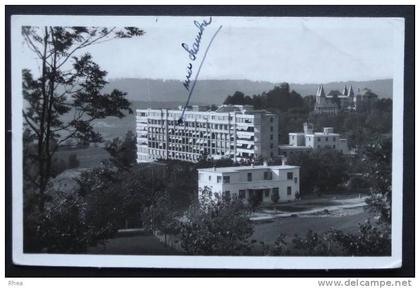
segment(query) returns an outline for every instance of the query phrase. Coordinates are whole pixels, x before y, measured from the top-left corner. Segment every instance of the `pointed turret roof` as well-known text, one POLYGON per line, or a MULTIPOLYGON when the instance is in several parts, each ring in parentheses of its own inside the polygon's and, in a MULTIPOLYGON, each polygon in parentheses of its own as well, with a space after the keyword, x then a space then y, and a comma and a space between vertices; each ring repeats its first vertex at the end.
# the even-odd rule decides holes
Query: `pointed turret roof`
POLYGON ((354 92, 352 87, 351 84, 348 92, 348 96, 350 97, 354 97, 354 92))
POLYGON ((320 87, 318 88, 316 96, 321 97, 325 97, 325 92, 323 86, 324 85, 320 85, 320 87))
POLYGON ((343 95, 347 96, 348 92, 347 87, 345 84, 342 94, 343 95))

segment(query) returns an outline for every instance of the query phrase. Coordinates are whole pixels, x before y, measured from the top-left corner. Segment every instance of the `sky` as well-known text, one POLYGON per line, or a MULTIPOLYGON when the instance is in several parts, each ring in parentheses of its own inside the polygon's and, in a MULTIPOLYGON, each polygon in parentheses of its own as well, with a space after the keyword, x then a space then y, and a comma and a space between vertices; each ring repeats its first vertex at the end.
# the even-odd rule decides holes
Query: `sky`
MULTIPOLYGON (((131 39, 119 39, 92 46, 82 52, 90 52, 97 63, 108 72, 108 79, 122 78, 176 79, 181 80, 185 79, 187 65, 191 62, 193 77, 197 71, 210 40, 220 26, 222 27, 215 37, 204 61, 198 79, 246 79, 256 81, 303 83, 325 83, 335 81, 357 81, 392 78, 394 73, 395 35, 403 32, 403 20, 395 18, 340 18, 234 17, 212 17, 212 22, 203 31, 199 50, 196 61, 191 61, 181 44, 185 43, 191 46, 199 30, 192 21, 209 21, 209 17, 136 17, 97 16, 93 17, 76 16, 70 17, 43 16, 28 18, 23 22, 33 25, 75 25, 116 26, 137 26, 146 32, 144 36, 131 39)), ((26 67, 39 72, 39 64, 22 41, 21 55, 26 67)))

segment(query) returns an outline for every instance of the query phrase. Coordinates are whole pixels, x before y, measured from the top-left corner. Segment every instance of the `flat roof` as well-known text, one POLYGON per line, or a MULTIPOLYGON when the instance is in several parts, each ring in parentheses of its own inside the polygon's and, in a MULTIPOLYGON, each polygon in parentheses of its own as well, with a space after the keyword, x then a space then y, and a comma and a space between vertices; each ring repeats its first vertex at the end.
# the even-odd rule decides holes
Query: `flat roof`
MULTIPOLYGON (((196 114, 201 115, 199 114, 218 115, 230 115, 235 113, 238 115, 245 115, 266 114, 272 116, 276 114, 264 109, 247 109, 247 107, 243 108, 235 107, 219 107, 216 111, 208 110, 201 111, 193 110, 188 110, 190 109, 185 110, 185 113, 192 114, 196 114)), ((138 108, 135 112, 161 112, 176 113, 180 114, 184 111, 179 109, 159 108, 138 108)))
POLYGON ((254 167, 250 166, 239 166, 223 167, 209 168, 205 168, 197 169, 198 171, 203 172, 217 172, 221 173, 226 172, 236 172, 250 170, 248 171, 257 170, 264 170, 268 169, 277 170, 299 168, 299 166, 285 165, 279 165, 269 166, 259 165, 254 167))
POLYGON ((302 146, 286 145, 279 145, 278 147, 281 149, 298 149, 296 150, 303 149, 301 150, 306 149, 314 149, 310 146, 302 146))
POLYGON ((337 133, 329 132, 326 133, 322 132, 315 132, 314 135, 319 136, 338 136, 341 134, 337 133))
POLYGON ((290 132, 289 135, 305 135, 305 133, 303 132, 290 132))

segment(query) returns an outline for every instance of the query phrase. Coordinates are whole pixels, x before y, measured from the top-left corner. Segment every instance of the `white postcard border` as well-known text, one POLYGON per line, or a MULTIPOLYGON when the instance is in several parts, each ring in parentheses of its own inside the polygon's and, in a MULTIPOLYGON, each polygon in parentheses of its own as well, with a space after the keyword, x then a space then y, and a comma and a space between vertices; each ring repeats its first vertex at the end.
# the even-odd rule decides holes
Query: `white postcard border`
MULTIPOLYGON (((133 267, 156 268, 211 268, 234 269, 384 269, 401 267, 402 261, 402 225, 403 173, 403 138, 404 84, 404 18, 382 18, 388 21, 395 21, 395 28, 393 32, 395 49, 394 60, 393 97, 393 151, 392 160, 393 164, 392 183, 392 256, 376 257, 279 257, 269 256, 151 256, 95 255, 41 254, 31 254, 23 253, 23 204, 22 181, 22 134, 23 120, 22 111, 23 99, 21 94, 22 82, 21 71, 23 67, 19 57, 19 52, 21 48, 21 25, 28 25, 92 25, 96 26, 105 25, 109 26, 110 20, 118 20, 118 25, 123 26, 138 24, 138 19, 151 16, 76 16, 14 15, 11 19, 11 45, 12 57, 11 61, 12 103, 12 189, 12 215, 13 263, 20 265, 49 266, 100 267, 133 267)), ((357 21, 365 18, 355 18, 351 20, 357 21)), ((316 17, 318 21, 324 18, 316 17)))

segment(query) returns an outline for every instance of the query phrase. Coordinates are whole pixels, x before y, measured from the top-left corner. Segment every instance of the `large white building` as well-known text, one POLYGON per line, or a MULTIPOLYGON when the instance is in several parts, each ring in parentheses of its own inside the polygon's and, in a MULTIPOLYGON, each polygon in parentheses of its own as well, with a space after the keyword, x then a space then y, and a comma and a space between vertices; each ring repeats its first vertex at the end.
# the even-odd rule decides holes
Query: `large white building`
POLYGON ((279 156, 289 156, 294 153, 305 152, 315 150, 328 148, 333 149, 340 152, 344 154, 348 154, 349 150, 348 146, 347 139, 342 138, 339 133, 334 133, 334 129, 331 127, 324 127, 322 132, 314 132, 313 129, 312 124, 308 123, 304 123, 304 132, 297 132, 289 133, 289 145, 279 145, 279 156))
POLYGON ((198 169, 198 178, 199 194, 206 189, 209 189, 214 197, 223 197, 238 198, 247 201, 252 197, 256 197, 258 203, 273 203, 272 196, 274 194, 278 195, 278 202, 290 201, 295 200, 300 193, 300 183, 299 166, 284 165, 270 166, 265 164, 260 166, 244 166, 198 169))
POLYGON ((240 105, 222 105, 215 111, 211 111, 201 106, 194 106, 184 112, 182 124, 177 123, 182 114, 182 110, 154 109, 136 109, 137 155, 137 162, 148 162, 160 159, 174 159, 194 162, 199 160, 203 156, 215 159, 230 158, 234 160, 262 158, 269 159, 277 156, 278 148, 278 116, 265 110, 254 110, 252 106, 240 105))

